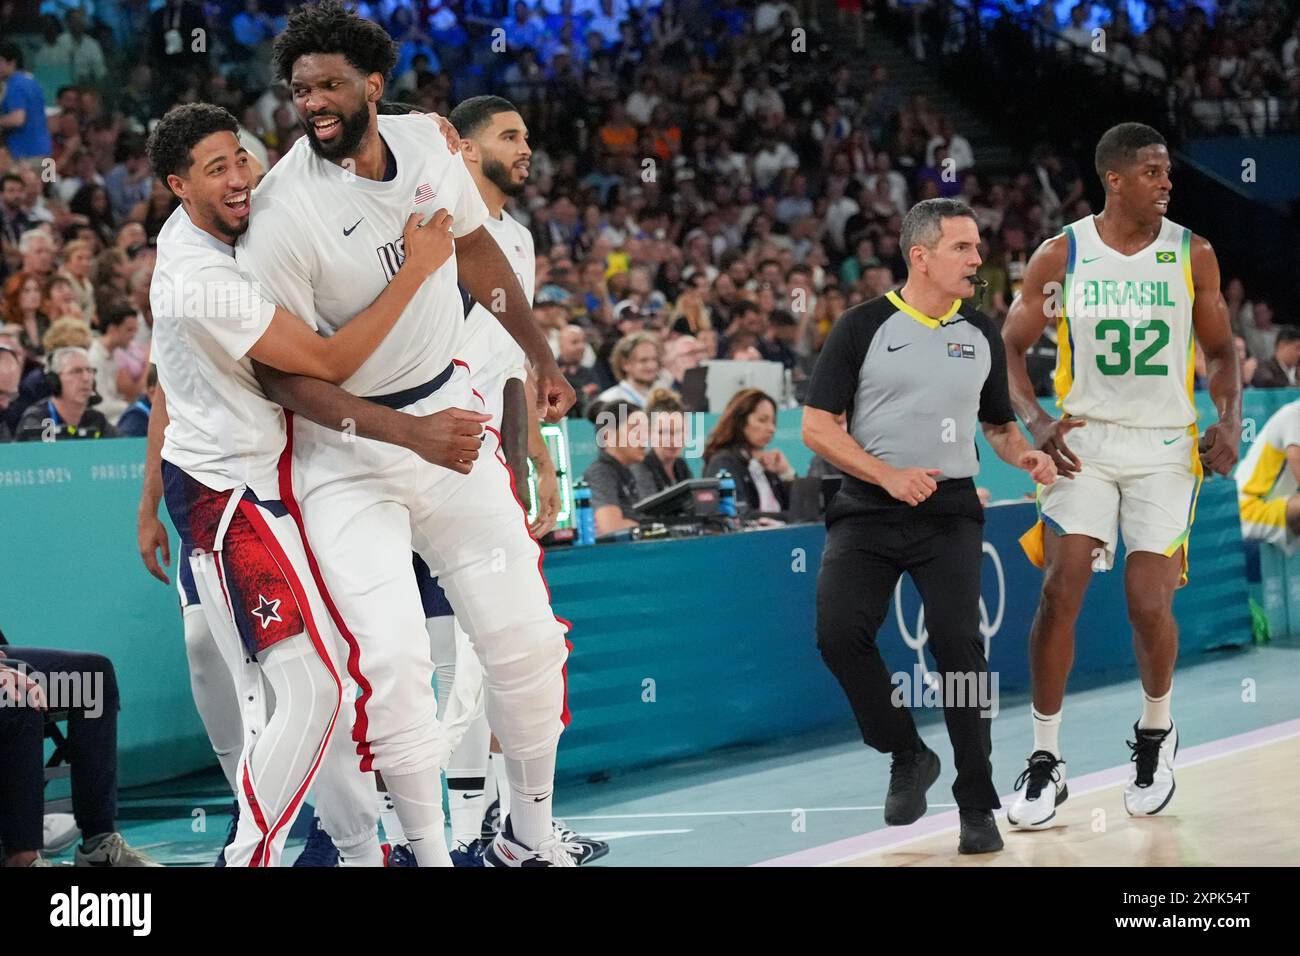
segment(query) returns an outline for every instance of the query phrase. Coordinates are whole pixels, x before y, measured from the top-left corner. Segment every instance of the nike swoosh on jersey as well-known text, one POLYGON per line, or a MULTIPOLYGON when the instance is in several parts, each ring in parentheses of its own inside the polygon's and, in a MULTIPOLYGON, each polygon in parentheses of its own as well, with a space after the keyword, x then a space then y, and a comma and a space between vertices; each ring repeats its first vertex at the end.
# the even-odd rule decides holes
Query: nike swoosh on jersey
POLYGON ((1082 259, 1082 264, 1087 264, 1095 261, 1101 258, 1101 256, 1094 256, 1096 257, 1086 258, 1082 259))
POLYGON ((1181 436, 1168 440, 1162 441, 1162 444, 1166 445, 1170 445, 1178 441, 1183 436, 1181 436))
POLYGON ((360 218, 353 226, 349 228, 345 228, 343 231, 344 236, 346 237, 351 235, 364 219, 363 216, 361 220, 360 218))
POLYGON ((906 347, 913 343, 908 343, 898 346, 887 346, 887 352, 894 352, 906 347))

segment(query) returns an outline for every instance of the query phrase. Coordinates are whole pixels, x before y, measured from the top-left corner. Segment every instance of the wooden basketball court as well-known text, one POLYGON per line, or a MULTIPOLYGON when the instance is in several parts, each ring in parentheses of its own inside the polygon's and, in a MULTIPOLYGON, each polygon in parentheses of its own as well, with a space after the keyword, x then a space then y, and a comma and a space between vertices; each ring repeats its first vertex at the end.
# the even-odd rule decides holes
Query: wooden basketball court
POLYGON ((926 834, 907 839, 907 828, 896 831, 901 840, 857 856, 835 860, 833 866, 1278 866, 1300 863, 1300 831, 1295 822, 1295 807, 1300 788, 1300 734, 1300 727, 1287 737, 1222 753, 1195 753, 1215 747, 1192 748, 1176 760, 1176 792, 1168 808, 1156 817, 1129 817, 1121 799, 1127 768, 1115 768, 1081 778, 1077 784, 1067 778, 1071 793, 1050 830, 1016 831, 1006 823, 1005 810, 997 815, 1006 848, 1000 853, 965 857, 956 852, 958 828, 956 811, 931 817, 926 834))

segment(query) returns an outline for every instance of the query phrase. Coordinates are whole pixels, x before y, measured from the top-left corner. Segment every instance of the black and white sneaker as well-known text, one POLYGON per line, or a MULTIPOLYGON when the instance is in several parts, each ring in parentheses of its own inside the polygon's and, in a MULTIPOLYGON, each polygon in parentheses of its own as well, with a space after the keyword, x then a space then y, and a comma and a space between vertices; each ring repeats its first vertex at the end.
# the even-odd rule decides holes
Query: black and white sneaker
POLYGON ((1172 798, 1175 789, 1174 762, 1178 746, 1177 728, 1172 723, 1168 730, 1141 729, 1135 724, 1134 728, 1136 740, 1126 742, 1131 751, 1132 772, 1124 791, 1124 802, 1129 815, 1154 815, 1163 811, 1172 798))
POLYGON ((1014 788, 1019 794, 1007 814, 1008 823, 1016 829, 1038 829, 1047 827, 1056 815, 1056 810, 1068 797, 1068 789, 1065 782, 1066 762, 1045 750, 1037 750, 1029 757, 1027 769, 1017 778, 1014 788))
POLYGON ((604 841, 582 836, 569 828, 561 821, 556 820, 555 825, 559 831, 561 841, 573 848, 572 852, 577 866, 585 865, 606 856, 609 851, 609 844, 604 841))
POLYGON ((502 829, 484 852, 483 861, 486 867, 541 867, 545 866, 574 867, 578 865, 575 857, 576 847, 562 840, 562 832, 558 826, 553 827, 552 831, 534 847, 530 848, 514 838, 511 819, 507 816, 502 829))

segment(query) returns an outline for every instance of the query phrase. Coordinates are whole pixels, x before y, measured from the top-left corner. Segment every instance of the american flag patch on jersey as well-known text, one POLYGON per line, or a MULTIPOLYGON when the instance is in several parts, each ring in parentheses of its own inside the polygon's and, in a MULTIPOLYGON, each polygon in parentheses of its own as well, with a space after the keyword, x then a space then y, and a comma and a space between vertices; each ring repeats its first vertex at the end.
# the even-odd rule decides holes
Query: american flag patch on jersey
POLYGON ((435 195, 430 184, 426 183, 421 183, 415 192, 414 199, 414 204, 421 204, 432 199, 435 195))

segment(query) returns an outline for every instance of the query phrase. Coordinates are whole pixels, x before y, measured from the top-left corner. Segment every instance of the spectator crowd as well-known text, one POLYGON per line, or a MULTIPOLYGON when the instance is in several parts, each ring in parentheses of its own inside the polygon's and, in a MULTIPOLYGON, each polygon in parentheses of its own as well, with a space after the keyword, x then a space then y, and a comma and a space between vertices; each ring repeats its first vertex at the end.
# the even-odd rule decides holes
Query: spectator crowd
POLYGON ((1195 132, 1256 136, 1280 129, 1296 129, 1300 121, 1300 19, 1294 5, 1272 0, 1231 0, 1217 3, 1213 20, 1202 6, 1188 0, 1153 0, 1141 5, 1142 22, 1134 24, 1127 5, 1081 2, 1071 5, 1064 20, 1057 17, 1062 4, 1047 1, 1038 10, 1042 27, 1059 36, 1058 47, 1077 50, 1094 69, 1114 68, 1123 71, 1126 84, 1164 92, 1171 106, 1190 115, 1195 132))
MULTIPOLYGON (((774 411, 796 405, 822 344, 842 311, 901 284, 906 270, 898 236, 902 216, 913 202, 935 196, 960 196, 974 207, 984 239, 984 309, 1001 320, 1019 288, 1029 254, 1065 223, 1092 211, 1076 164, 1045 145, 1024 168, 990 177, 954 117, 940 113, 923 95, 906 95, 884 65, 863 60, 840 22, 818 23, 814 3, 646 0, 465 0, 460 2, 361 0, 358 10, 383 25, 401 48, 388 96, 445 115, 464 97, 492 91, 514 100, 528 124, 533 151, 529 184, 509 209, 534 235, 537 257, 535 314, 580 398, 573 415, 585 416, 594 402, 645 406, 659 388, 680 393, 689 370, 712 358, 778 362, 788 372, 786 393, 769 397, 774 411)), ((272 80, 268 48, 292 4, 275 0, 34 1, 0 1, 0 125, 4 125, 0 162, 0 440, 143 434, 151 402, 149 287, 157 235, 177 201, 150 171, 143 145, 151 124, 174 104, 201 100, 224 105, 240 118, 249 150, 268 168, 301 136, 287 88, 272 80)), ((1234 41, 1222 31, 1237 20, 1231 3, 1213 27, 1194 11, 1152 4, 1153 20, 1132 43, 1117 23, 1110 50, 1144 44, 1172 82, 1186 69, 1220 77, 1234 93, 1293 82, 1300 28, 1273 4, 1253 5, 1267 13, 1234 41)), ((1268 382, 1295 385, 1294 345, 1278 329, 1293 321, 1228 278, 1225 288, 1244 357, 1268 382)), ((1051 328, 1039 349, 1046 368, 1056 349, 1051 328)), ((841 12, 861 19, 861 4, 845 3, 841 12)))

